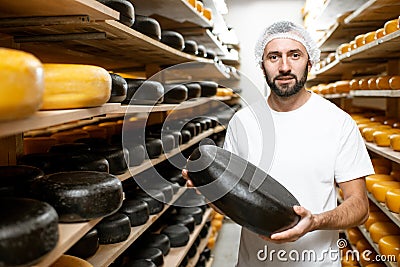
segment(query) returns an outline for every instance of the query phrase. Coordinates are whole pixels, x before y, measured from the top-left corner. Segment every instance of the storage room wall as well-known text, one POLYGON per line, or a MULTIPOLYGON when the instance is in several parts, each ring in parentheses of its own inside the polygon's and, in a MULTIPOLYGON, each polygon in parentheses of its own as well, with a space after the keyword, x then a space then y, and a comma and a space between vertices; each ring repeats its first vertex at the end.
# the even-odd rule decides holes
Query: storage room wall
MULTIPOLYGON (((229 11, 225 18, 227 24, 233 27, 236 33, 240 43, 240 67, 238 68, 242 74, 246 75, 254 84, 258 89, 265 93, 267 86, 261 71, 255 64, 254 55, 254 46, 262 30, 268 25, 279 20, 289 20, 297 23, 302 24, 301 8, 304 6, 305 0, 249 0, 245 1, 241 0, 225 0, 229 11)), ((246 100, 246 95, 252 86, 248 84, 247 79, 241 79, 240 87, 243 89, 242 95, 246 100)))

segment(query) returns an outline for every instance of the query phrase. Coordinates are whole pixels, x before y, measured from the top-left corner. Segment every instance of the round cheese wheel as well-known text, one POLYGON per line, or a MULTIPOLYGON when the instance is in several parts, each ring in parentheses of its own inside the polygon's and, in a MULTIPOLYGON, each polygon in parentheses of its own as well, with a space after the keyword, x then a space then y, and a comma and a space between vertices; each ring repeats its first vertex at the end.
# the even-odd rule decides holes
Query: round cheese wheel
POLYGON ((158 41, 162 40, 161 39, 161 27, 158 21, 157 20, 146 16, 136 15, 134 24, 132 26, 133 29, 154 39, 158 41))
POLYGON ((362 252, 366 250, 370 250, 373 251, 373 248, 367 240, 363 237, 363 238, 357 241, 356 246, 357 250, 360 252, 362 252))
POLYGON ((379 28, 381 29, 376 30, 375 35, 375 39, 377 39, 381 38, 385 35, 385 31, 384 28, 379 28))
POLYGON ((110 73, 110 74, 112 81, 112 87, 110 99, 107 101, 110 103, 119 103, 123 101, 126 97, 127 89, 127 84, 124 78, 119 75, 114 73, 110 73))
POLYGON ((134 7, 130 1, 126 0, 96 0, 119 12, 119 19, 118 21, 127 26, 130 27, 134 24, 135 18, 135 16, 134 7))
POLYGON ((47 152, 50 147, 56 145, 58 141, 54 138, 50 137, 24 137, 23 141, 24 153, 24 154, 43 153, 47 152))
POLYGON ((393 189, 400 188, 400 182, 396 181, 381 181, 374 183, 372 187, 372 193, 375 199, 380 202, 385 202, 385 200, 386 192, 391 189, 393 189))
POLYGON ((373 185, 377 182, 384 181, 392 181, 395 179, 389 175, 385 174, 373 174, 365 177, 366 185, 366 189, 367 187, 368 192, 372 192, 373 185))
POLYGON ((190 233, 192 233, 195 227, 195 221, 193 217, 194 216, 182 214, 175 214, 177 215, 173 215, 167 220, 170 222, 168 223, 174 225, 172 224, 182 225, 188 228, 190 233))
POLYGON ((25 118, 35 113, 42 105, 44 90, 44 81, 43 68, 41 63, 36 57, 29 53, 21 51, 5 48, 0 48, 0 55, 1 59, 0 66, 1 71, 0 78, 0 86, 1 90, 0 95, 0 120, 13 120, 25 118))
POLYGON ((169 253, 171 245, 169 239, 165 234, 149 233, 141 237, 139 241, 139 246, 149 248, 154 247, 152 248, 157 248, 161 250, 164 256, 165 256, 169 253))
POLYGON ((169 104, 178 104, 186 100, 188 96, 188 90, 186 86, 178 84, 169 84, 164 86, 165 91, 164 96, 164 103, 169 104))
POLYGON ((185 143, 189 142, 192 137, 191 132, 189 130, 183 129, 181 131, 182 139, 182 143, 185 144, 185 143))
POLYGON ((389 85, 391 89, 400 89, 400 76, 392 76, 389 81, 389 85))
POLYGON ((126 99, 121 104, 128 104, 133 105, 137 104, 142 105, 153 105, 157 103, 161 103, 163 101, 164 89, 163 85, 161 83, 154 81, 149 81, 141 79, 136 79, 126 78, 125 80, 127 81, 128 87, 127 95, 126 99))
POLYGON ((159 157, 162 153, 162 142, 160 139, 156 138, 146 138, 146 149, 147 153, 146 156, 147 156, 151 159, 159 157))
POLYGON ((337 49, 338 56, 339 55, 341 55, 351 51, 351 45, 348 43, 344 43, 340 45, 339 46, 337 49))
POLYGON ((184 47, 183 52, 194 55, 197 55, 198 53, 198 47, 197 42, 196 42, 193 40, 185 40, 184 45, 184 47))
POLYGON ((182 225, 170 225, 162 229, 161 233, 167 235, 170 241, 171 245, 171 247, 179 247, 184 246, 188 243, 190 236, 190 232, 188 228, 182 225))
POLYGON ((370 120, 373 122, 379 122, 383 123, 387 118, 386 116, 374 116, 370 117, 370 120))
POLYGON ((11 165, 9 166, 0 166, 0 196, 3 197, 7 196, 12 197, 10 196, 28 197, 30 185, 34 180, 41 179, 44 175, 43 171, 37 167, 21 165, 11 165))
POLYGON ((63 172, 47 175, 41 179, 35 180, 32 184, 32 191, 35 197, 48 203, 55 208, 59 216, 60 222, 75 222, 84 221, 101 217, 106 216, 113 213, 119 209, 122 203, 122 197, 123 195, 121 182, 117 177, 103 172, 85 171, 76 171, 74 172, 63 172))
POLYGON ((387 125, 378 125, 374 126, 375 125, 367 127, 362 130, 362 135, 365 139, 365 140, 369 142, 373 142, 373 136, 374 132, 381 130, 384 130, 391 129, 391 127, 387 125))
POLYGON ((162 266, 164 262, 164 259, 162 251, 160 249, 152 247, 148 247, 150 248, 143 248, 136 251, 132 254, 130 254, 130 258, 135 259, 145 259, 149 260, 155 264, 157 266, 162 266))
POLYGON ((143 163, 143 162, 145 158, 145 153, 146 153, 145 149, 143 145, 131 145, 128 147, 129 153, 129 165, 130 167, 137 166, 143 163))
POLYGON ((56 246, 59 237, 58 228, 58 217, 56 211, 47 203, 32 199, 20 198, 2 198, 3 203, 0 207, 0 214, 2 218, 0 222, 0 249, 1 253, 0 266, 27 266, 35 263, 43 256, 52 250, 56 246))
POLYGON ((190 122, 189 122, 185 124, 182 129, 184 130, 188 130, 193 137, 197 135, 198 134, 196 129, 196 125, 194 123, 190 122))
POLYGON ((161 42, 167 45, 180 51, 181 51, 184 49, 185 45, 183 36, 179 33, 175 31, 162 31, 161 36, 161 42))
POLYGON ((390 20, 385 23, 384 26, 385 35, 392 33, 398 30, 399 28, 398 19, 392 19, 394 20, 390 20))
POLYGON ((86 261, 80 258, 74 256, 68 255, 62 255, 49 267, 93 267, 93 265, 86 261))
POLYGON ((346 229, 347 235, 350 242, 350 243, 355 245, 360 239, 364 238, 362 233, 361 232, 357 227, 353 227, 353 228, 346 229))
POLYGON ((201 224, 203 216, 203 212, 201 208, 197 207, 181 207, 180 209, 179 207, 178 214, 189 215, 191 215, 195 220, 196 225, 197 225, 201 224))
POLYGON ((385 236, 380 239, 378 243, 379 251, 382 255, 385 255, 389 257, 392 257, 392 255, 395 255, 396 259, 397 262, 399 260, 398 256, 400 252, 400 235, 388 235, 390 236, 385 236))
POLYGON ((199 83, 187 83, 185 85, 188 91, 188 99, 197 98, 201 96, 201 87, 199 83))
POLYGON ((387 130, 377 131, 373 133, 373 141, 379 146, 389 147, 390 145, 390 139, 391 135, 396 134, 400 134, 400 130, 398 129, 391 129, 387 130))
POLYGON ((376 81, 377 88, 383 90, 389 90, 390 88, 389 81, 391 77, 392 76, 381 76, 377 78, 376 81))
POLYGON ((392 189, 388 190, 385 197, 385 201, 386 205, 390 211, 397 213, 399 213, 400 211, 400 189, 392 189))
POLYGON ((362 90, 367 90, 369 89, 368 84, 368 79, 364 78, 360 78, 362 79, 359 79, 359 89, 362 90))
POLYGON ((212 20, 212 10, 209 8, 203 8, 203 16, 207 18, 208 20, 212 20))
POLYGON ((107 137, 107 133, 106 129, 97 125, 88 125, 83 127, 82 126, 82 130, 88 133, 90 138, 101 138, 106 139, 107 137))
POLYGON ((127 240, 131 232, 131 227, 129 217, 126 215, 118 212, 104 218, 95 226, 98 232, 99 240, 100 244, 112 244, 120 242, 127 240))
POLYGON ((358 47, 362 47, 360 46, 364 45, 364 34, 359 34, 361 35, 357 35, 354 40, 355 40, 356 46, 358 47))
POLYGON ((99 240, 98 233, 96 228, 93 228, 87 233, 77 242, 66 252, 66 254, 86 259, 94 255, 98 249, 99 247, 99 240))
POLYGON ((207 50, 205 46, 200 44, 199 46, 198 44, 198 52, 197 56, 200 57, 206 57, 207 55, 207 50))
POLYGON ((367 44, 374 41, 375 39, 375 31, 373 31, 366 33, 364 36, 364 41, 363 39, 364 44, 367 44))
POLYGON ((370 78, 368 80, 368 87, 370 90, 374 90, 378 89, 376 83, 376 78, 374 77, 370 78))
POLYGON ((206 56, 206 58, 214 60, 215 62, 217 61, 217 57, 216 53, 212 50, 211 49, 207 49, 206 56))
POLYGON ((121 146, 117 145, 110 145, 106 146, 92 146, 91 149, 92 152, 103 157, 108 161, 109 165, 109 172, 112 174, 116 175, 125 173, 128 169, 129 157, 129 151, 121 146))
POLYGON ((217 83, 210 81, 201 81, 199 83, 201 87, 201 96, 204 97, 208 97, 216 95, 217 91, 218 85, 217 83))
POLYGON ((381 238, 385 236, 394 235, 400 235, 400 228, 392 222, 374 222, 369 228, 370 236, 372 240, 376 243, 378 243, 381 238))
POLYGON ((196 3, 196 7, 197 13, 198 11, 201 15, 203 13, 204 5, 201 1, 197 1, 196 3))
POLYGON ((147 202, 140 200, 125 199, 121 207, 118 211, 119 212, 124 214, 128 216, 130 223, 132 227, 142 225, 146 223, 149 218, 149 208, 147 202))
POLYGON ((192 7, 196 8, 196 4, 197 0, 188 0, 188 2, 192 7))
POLYGON ((128 199, 142 200, 143 201, 147 203, 150 215, 156 214, 162 211, 164 207, 165 200, 164 195, 162 192, 154 190, 147 190, 146 192, 142 191, 138 191, 131 194, 133 195, 128 195, 128 199))
POLYGON ((390 147, 395 151, 400 151, 400 134, 394 134, 390 136, 390 147))
POLYGON ((197 251, 197 247, 195 243, 193 243, 188 252, 187 255, 189 258, 192 258, 196 255, 197 251))
POLYGON ((45 86, 42 109, 57 109, 80 108, 92 107, 102 105, 108 101, 111 95, 111 78, 108 72, 104 69, 97 66, 73 64, 43 64, 44 70, 44 80, 45 86))
POLYGON ((364 226, 366 227, 367 231, 371 225, 376 222, 387 222, 391 220, 381 211, 373 211, 375 212, 370 212, 368 218, 364 224, 364 226))

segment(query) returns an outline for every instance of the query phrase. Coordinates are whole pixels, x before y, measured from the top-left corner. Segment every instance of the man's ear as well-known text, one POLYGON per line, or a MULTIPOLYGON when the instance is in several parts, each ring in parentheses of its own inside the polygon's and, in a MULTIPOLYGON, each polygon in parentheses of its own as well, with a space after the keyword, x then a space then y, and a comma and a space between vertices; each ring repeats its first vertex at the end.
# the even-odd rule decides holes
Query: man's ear
POLYGON ((266 73, 265 68, 263 62, 261 62, 260 67, 262 70, 265 77, 266 75, 266 73))
POLYGON ((308 72, 310 72, 312 67, 311 61, 309 60, 307 64, 308 70, 308 72))

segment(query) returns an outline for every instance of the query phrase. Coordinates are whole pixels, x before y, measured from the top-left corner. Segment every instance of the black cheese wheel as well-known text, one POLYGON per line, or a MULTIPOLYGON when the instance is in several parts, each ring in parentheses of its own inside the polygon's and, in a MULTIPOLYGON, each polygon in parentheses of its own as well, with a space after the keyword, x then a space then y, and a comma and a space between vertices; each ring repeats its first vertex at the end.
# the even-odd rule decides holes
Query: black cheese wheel
POLYGON ((168 254, 170 250, 170 242, 168 236, 167 236, 163 234, 152 233, 148 233, 150 234, 146 234, 139 240, 140 246, 157 248, 161 250, 164 256, 168 254))
POLYGON ((102 219, 96 226, 98 232, 99 240, 100 244, 109 244, 118 243, 127 240, 130 234, 131 230, 130 220, 127 215, 120 213, 115 213, 102 219))
POLYGON ((165 201, 163 192, 152 190, 148 190, 146 191, 150 193, 149 194, 143 191, 140 191, 136 192, 129 196, 130 199, 142 200, 146 202, 148 205, 150 215, 152 215, 160 212, 163 210, 165 201))
POLYGON ((119 16, 119 21, 125 25, 129 27, 131 27, 133 24, 135 20, 135 15, 134 8, 132 4, 132 3, 127 0, 96 0, 119 12, 120 18, 119 16))
POLYGON ((201 238, 205 238, 207 236, 209 229, 209 227, 206 223, 201 230, 199 234, 199 235, 201 238))
POLYGON ((63 144, 58 144, 50 147, 49 152, 52 153, 86 153, 90 151, 90 146, 84 143, 65 143, 63 144))
POLYGON ((256 166, 234 154, 228 151, 218 147, 210 145, 205 145, 197 147, 189 158, 187 165, 189 176, 193 183, 204 196, 208 199, 214 198, 211 192, 228 192, 213 202, 215 206, 237 223, 256 233, 269 236, 272 233, 290 228, 297 224, 299 220, 299 216, 293 211, 293 205, 300 205, 296 198, 283 186, 277 181, 256 166), (250 191, 250 181, 254 179, 262 182, 258 187, 250 191), (218 179, 218 183, 213 184, 213 190, 206 190, 204 186, 218 179), (226 188, 226 185, 236 185, 231 189, 226 188))
POLYGON ((174 182, 172 183, 171 181, 171 186, 174 194, 176 194, 179 190, 181 187, 178 183, 174 182))
POLYGON ((200 57, 207 57, 207 50, 205 46, 200 44, 199 46, 198 44, 198 52, 197 56, 200 57))
POLYGON ((47 203, 32 199, 22 198, 2 198, 3 203, 0 207, 0 215, 2 219, 0 221, 0 266, 29 266, 37 262, 43 256, 52 250, 56 246, 59 237, 58 226, 58 217, 56 211, 47 203))
POLYGON ((141 186, 144 190, 149 191, 147 190, 157 191, 161 192, 164 196, 164 198, 165 202, 169 203, 172 199, 174 192, 172 186, 168 183, 164 181, 160 180, 160 181, 150 178, 146 180, 145 174, 144 177, 140 177, 141 181, 141 186))
POLYGON ((199 83, 187 83, 185 85, 188 91, 188 99, 190 99, 197 98, 201 96, 201 87, 199 83))
POLYGON ((131 226, 137 226, 145 224, 149 218, 149 208, 147 202, 140 200, 133 200, 125 199, 121 207, 118 212, 122 213, 128 216, 130 220, 131 226))
POLYGON ((189 259, 188 255, 185 255, 182 260, 179 266, 180 267, 186 267, 188 265, 189 259))
POLYGON ((141 165, 140 164, 144 162, 146 152, 144 146, 139 144, 135 144, 137 145, 129 145, 127 148, 129 152, 129 167, 141 165))
POLYGON ((198 207, 182 207, 178 209, 178 214, 189 215, 191 215, 195 220, 196 225, 197 225, 201 224, 203 216, 203 214, 204 214, 202 209, 198 207))
POLYGON ((193 122, 196 128, 196 133, 199 134, 202 132, 203 127, 201 123, 199 122, 193 122))
POLYGON ((159 82, 140 79, 136 79, 126 78, 126 81, 128 86, 127 95, 126 99, 121 104, 144 105, 152 105, 157 103, 161 103, 163 101, 164 89, 163 85, 159 82))
POLYGON ((207 123, 202 119, 195 119, 191 121, 194 123, 196 123, 196 127, 198 122, 200 125, 200 131, 202 132, 208 129, 207 127, 207 123))
POLYGON ((190 131, 186 129, 182 129, 181 131, 182 139, 182 143, 184 144, 189 142, 192 137, 192 135, 190 131))
POLYGON ((182 129, 184 130, 188 130, 193 138, 195 136, 198 134, 197 129, 195 123, 189 122, 190 123, 186 123, 183 127, 182 129))
POLYGON ((162 229, 161 233, 167 235, 170 241, 171 245, 171 247, 179 247, 184 246, 188 243, 190 236, 190 232, 188 228, 182 225, 170 225, 162 229))
POLYGON ((110 145, 106 146, 94 146, 90 148, 92 152, 102 156, 108 161, 109 165, 109 172, 116 175, 121 174, 127 171, 128 169, 129 155, 129 151, 121 146, 117 145, 110 145))
POLYGON ((162 251, 160 249, 152 247, 148 248, 145 248, 135 251, 135 253, 130 255, 130 258, 135 259, 146 259, 150 260, 157 266, 162 266, 164 262, 164 259, 162 251))
POLYGON ((0 166, 0 197, 10 196, 8 197, 14 196, 25 197, 29 196, 29 191, 30 185, 34 180, 42 178, 44 175, 43 171, 36 167, 23 165, 15 165, 11 166, 0 166))
POLYGON ((82 143, 87 144, 90 148, 93 147, 101 147, 109 145, 107 139, 103 138, 95 138, 91 137, 89 138, 84 138, 78 139, 74 142, 78 143, 82 143))
POLYGON ((194 218, 190 215, 180 214, 174 214, 176 215, 171 215, 168 220, 169 222, 169 224, 177 224, 182 225, 188 228, 190 232, 191 233, 192 233, 195 227, 195 222, 194 218))
POLYGON ((207 262, 210 258, 211 256, 211 251, 207 246, 201 253, 201 255, 204 255, 206 259, 207 262))
POLYGON ((94 255, 98 249, 99 247, 99 240, 98 233, 96 228, 93 228, 87 233, 77 242, 66 252, 66 254, 74 256, 85 259, 90 257, 94 255))
POLYGON ((196 244, 192 244, 192 245, 188 251, 187 255, 190 259, 191 258, 195 256, 197 252, 197 248, 196 244))
POLYGON ((35 180, 32 184, 32 193, 35 198, 47 202, 55 208, 59 216, 60 222, 79 222, 106 216, 113 213, 119 209, 122 204, 123 191, 121 181, 116 177, 105 172, 82 171, 64 172, 46 175, 41 179, 35 180))
POLYGON ((124 78, 117 74, 112 73, 110 74, 112 81, 112 87, 110 99, 109 98, 108 103, 119 103, 126 99, 127 91, 128 86, 126 81, 124 78))
POLYGON ((171 134, 164 134, 161 136, 162 146, 162 150, 165 152, 169 152, 175 148, 175 137, 171 134))
POLYGON ((186 178, 185 180, 182 176, 182 174, 178 174, 178 175, 172 177, 166 178, 172 183, 177 183, 181 186, 184 186, 186 183, 186 178))
POLYGON ((201 87, 201 96, 204 97, 208 97, 215 96, 217 92, 218 84, 214 82, 210 81, 201 81, 199 83, 201 87))
POLYGON ((197 55, 198 53, 198 47, 197 42, 196 42, 193 40, 185 40, 184 45, 184 47, 183 52, 194 55, 197 55))
POLYGON ((212 50, 208 49, 206 53, 206 58, 211 59, 215 61, 216 61, 216 57, 217 57, 216 53, 212 50))
POLYGON ((175 84, 168 84, 164 85, 165 92, 164 97, 164 103, 169 104, 178 104, 186 100, 188 96, 188 90, 185 85, 175 84))
POLYGON ((206 265, 206 259, 204 255, 200 255, 200 256, 197 263, 196 262, 196 267, 205 267, 206 265))
POLYGON ((135 260, 129 259, 127 262, 122 265, 122 267, 156 267, 156 266, 151 260, 147 259, 137 259, 135 260))
POLYGON ((146 138, 146 144, 147 156, 151 159, 159 157, 162 153, 162 142, 160 139, 156 138, 146 138))
POLYGON ((174 137, 175 143, 174 141, 175 147, 175 148, 179 147, 182 143, 182 136, 181 132, 177 131, 171 131, 170 134, 174 137))
POLYGON ((182 51, 183 50, 185 45, 183 36, 179 33, 175 31, 162 31, 161 36, 161 42, 167 45, 180 51, 182 51))
POLYGON ((201 242, 201 237, 199 236, 197 236, 193 243, 194 244, 197 246, 199 246, 201 242))
POLYGON ((136 15, 135 21, 132 27, 133 29, 150 37, 158 41, 162 40, 161 39, 161 27, 158 21, 152 18, 146 16, 136 15))

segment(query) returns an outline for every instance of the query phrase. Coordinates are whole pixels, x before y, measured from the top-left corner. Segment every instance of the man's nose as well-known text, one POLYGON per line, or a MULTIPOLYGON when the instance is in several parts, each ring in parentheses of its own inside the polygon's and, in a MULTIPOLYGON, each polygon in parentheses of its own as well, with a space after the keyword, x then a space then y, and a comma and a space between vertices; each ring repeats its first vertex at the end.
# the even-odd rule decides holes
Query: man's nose
POLYGON ((287 57, 283 56, 281 59, 279 67, 279 72, 282 73, 286 73, 291 71, 291 68, 290 63, 287 57))

